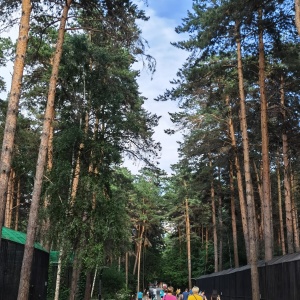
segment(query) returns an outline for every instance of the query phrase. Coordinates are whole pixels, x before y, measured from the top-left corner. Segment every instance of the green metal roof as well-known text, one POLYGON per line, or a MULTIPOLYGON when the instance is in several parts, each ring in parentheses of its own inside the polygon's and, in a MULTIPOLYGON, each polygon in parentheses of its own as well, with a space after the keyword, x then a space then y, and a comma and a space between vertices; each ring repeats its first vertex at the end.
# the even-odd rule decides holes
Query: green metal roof
MULTIPOLYGON (((22 232, 16 231, 6 227, 2 227, 2 239, 10 240, 11 241, 25 245, 26 241, 26 234, 22 232)), ((37 249, 47 252, 39 243, 35 243, 34 246, 37 249)))

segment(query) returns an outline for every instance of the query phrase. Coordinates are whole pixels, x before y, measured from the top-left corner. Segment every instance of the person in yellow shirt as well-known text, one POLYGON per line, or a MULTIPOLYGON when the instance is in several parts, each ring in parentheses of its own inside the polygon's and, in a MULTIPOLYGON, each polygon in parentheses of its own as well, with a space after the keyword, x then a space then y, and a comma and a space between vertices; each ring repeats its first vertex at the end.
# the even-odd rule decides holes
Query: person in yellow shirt
POLYGON ((203 300, 203 298, 200 294, 199 296, 199 288, 195 286, 192 289, 192 295, 191 293, 188 297, 188 300, 203 300))

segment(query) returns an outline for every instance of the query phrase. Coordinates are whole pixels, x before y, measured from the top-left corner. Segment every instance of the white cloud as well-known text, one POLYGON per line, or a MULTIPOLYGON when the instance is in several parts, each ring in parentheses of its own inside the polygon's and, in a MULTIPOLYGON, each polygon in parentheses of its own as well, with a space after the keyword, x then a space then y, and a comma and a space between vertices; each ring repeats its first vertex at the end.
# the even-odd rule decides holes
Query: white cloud
MULTIPOLYGON (((148 98, 144 106, 148 111, 155 113, 161 117, 159 125, 155 130, 154 139, 162 144, 162 151, 159 166, 168 173, 171 173, 170 165, 176 163, 178 159, 177 149, 178 145, 177 141, 181 139, 181 135, 178 134, 170 136, 164 132, 165 129, 174 128, 174 126, 170 119, 168 112, 173 112, 178 111, 177 103, 173 102, 159 102, 152 100, 164 93, 167 89, 172 87, 170 80, 174 79, 178 70, 187 58, 188 53, 173 46, 169 43, 185 39, 185 35, 179 35, 174 31, 175 27, 179 25, 176 21, 169 18, 158 17, 153 9, 146 8, 146 14, 150 16, 150 20, 140 24, 143 33, 143 37, 148 41, 150 48, 147 52, 156 59, 157 67, 152 80, 150 74, 146 70, 142 70, 141 75, 138 81, 141 94, 148 98)), ((144 165, 132 166, 129 162, 125 162, 127 167, 134 172, 144 165)))

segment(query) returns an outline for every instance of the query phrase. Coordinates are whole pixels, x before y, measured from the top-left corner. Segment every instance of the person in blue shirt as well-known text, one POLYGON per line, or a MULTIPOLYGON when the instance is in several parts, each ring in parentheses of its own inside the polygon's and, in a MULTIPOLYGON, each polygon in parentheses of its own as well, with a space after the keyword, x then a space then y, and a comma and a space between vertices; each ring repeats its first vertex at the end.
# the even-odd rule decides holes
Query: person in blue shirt
POLYGON ((142 300, 143 296, 143 294, 140 290, 137 294, 137 296, 138 300, 142 300))
POLYGON ((187 300, 189 295, 189 294, 187 287, 183 293, 183 300, 187 300))

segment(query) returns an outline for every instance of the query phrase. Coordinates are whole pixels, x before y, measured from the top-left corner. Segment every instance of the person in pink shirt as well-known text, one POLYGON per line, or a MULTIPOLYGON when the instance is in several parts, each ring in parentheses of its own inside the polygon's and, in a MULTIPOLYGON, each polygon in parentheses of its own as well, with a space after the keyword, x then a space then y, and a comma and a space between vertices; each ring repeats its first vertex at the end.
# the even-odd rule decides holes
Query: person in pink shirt
POLYGON ((167 289, 167 291, 163 298, 163 300, 177 300, 176 296, 173 295, 174 290, 172 286, 169 286, 167 289))

